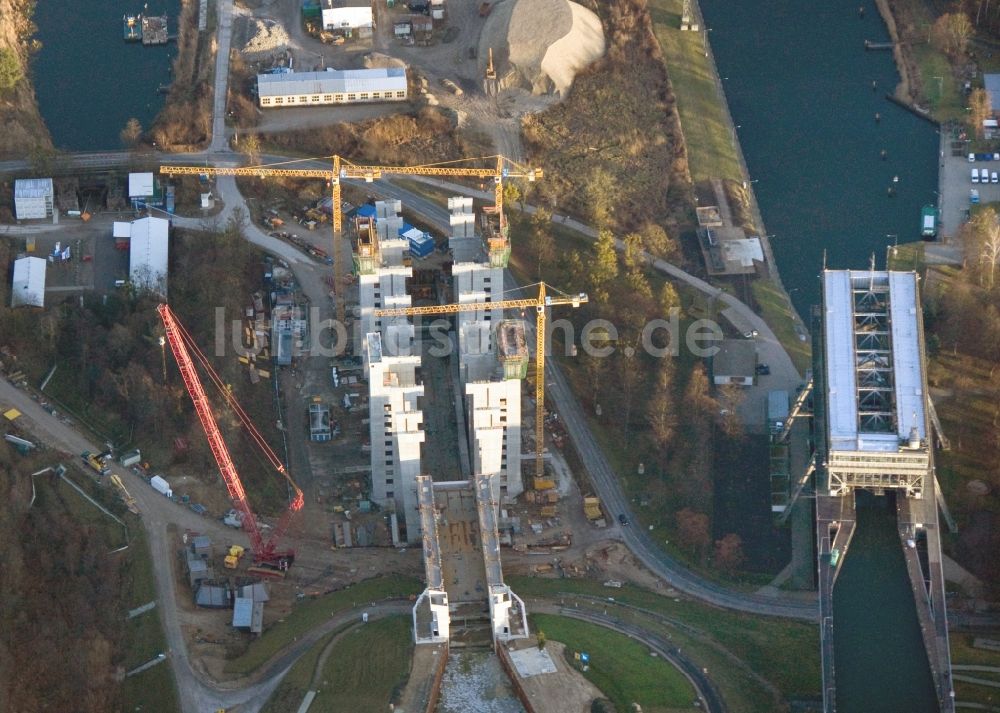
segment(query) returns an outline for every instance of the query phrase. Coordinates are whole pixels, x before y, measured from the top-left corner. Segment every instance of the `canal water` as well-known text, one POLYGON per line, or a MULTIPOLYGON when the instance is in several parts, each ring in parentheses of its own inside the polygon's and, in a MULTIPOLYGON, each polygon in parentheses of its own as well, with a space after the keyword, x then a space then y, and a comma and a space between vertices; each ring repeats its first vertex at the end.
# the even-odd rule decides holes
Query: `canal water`
POLYGON ((834 590, 834 640, 838 713, 930 713, 938 711, 932 678, 924 648, 912 590, 897 531, 894 499, 890 496, 877 497, 866 491, 857 494, 857 528, 834 590))
MULTIPOLYGON (((825 261, 830 268, 866 268, 873 254, 882 268, 888 244, 919 240, 921 206, 937 202, 939 145, 936 127, 885 99, 899 80, 890 52, 864 51, 864 40, 888 41, 888 34, 872 0, 805 4, 788 0, 700 0, 713 49, 764 220, 780 274, 799 313, 808 319, 808 309, 819 301, 819 273, 825 261)), ((894 511, 886 499, 860 494, 858 528, 834 592, 834 618, 838 713, 922 712, 936 710, 933 686, 894 520, 894 511)))
POLYGON ((880 267, 884 265, 887 244, 919 240, 921 206, 937 202, 938 136, 934 126, 884 98, 899 82, 891 52, 864 50, 864 40, 888 41, 887 30, 871 0, 849 0, 805 4, 788 0, 701 0, 709 36, 754 187, 783 282, 807 324, 809 307, 817 303, 824 252, 831 268, 865 268, 874 252, 880 267), (897 189, 894 198, 887 195, 890 185, 897 189))
MULTIPOLYGON (((173 42, 163 46, 144 46, 139 43, 124 43, 121 15, 144 12, 142 0, 91 0, 83 5, 69 5, 59 0, 38 0, 34 17, 42 47, 32 61, 32 74, 41 113, 56 146, 61 149, 78 151, 111 150, 123 148, 118 135, 129 119, 135 116, 146 130, 165 101, 157 92, 158 85, 170 83, 170 64, 177 50, 173 42)), ((170 34, 176 34, 179 0, 150 0, 148 14, 169 14, 170 34)))

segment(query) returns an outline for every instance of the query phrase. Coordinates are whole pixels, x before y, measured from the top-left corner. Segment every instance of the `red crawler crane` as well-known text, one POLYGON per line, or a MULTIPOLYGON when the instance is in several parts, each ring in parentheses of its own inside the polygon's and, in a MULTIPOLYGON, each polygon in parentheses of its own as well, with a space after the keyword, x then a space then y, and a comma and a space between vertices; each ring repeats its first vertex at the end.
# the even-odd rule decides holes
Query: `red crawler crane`
POLYGON ((294 559, 294 550, 277 551, 277 544, 289 525, 292 517, 304 504, 303 493, 288 474, 284 466, 211 366, 190 335, 166 303, 156 307, 164 325, 167 338, 221 474, 234 505, 242 513, 242 524, 250 539, 254 561, 259 564, 285 571, 294 559), (192 358, 192 353, 237 415, 250 436, 270 463, 287 481, 294 494, 289 506, 268 540, 264 541, 253 513, 250 508, 243 485, 220 432, 192 358))

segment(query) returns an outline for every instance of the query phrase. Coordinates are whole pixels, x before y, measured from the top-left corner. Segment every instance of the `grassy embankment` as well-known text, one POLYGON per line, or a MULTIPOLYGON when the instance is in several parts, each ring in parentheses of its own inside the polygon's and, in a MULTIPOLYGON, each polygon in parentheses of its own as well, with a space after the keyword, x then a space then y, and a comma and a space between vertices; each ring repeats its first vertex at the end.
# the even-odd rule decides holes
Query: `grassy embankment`
POLYGON ((651 657, 646 647, 624 635, 599 626, 560 616, 534 614, 530 616, 533 631, 544 631, 547 639, 565 644, 567 657, 571 666, 573 652, 586 652, 590 655, 589 670, 583 673, 620 711, 628 711, 633 703, 638 703, 645 710, 663 710, 667 708, 688 708, 695 697, 694 689, 679 671, 663 659, 651 657))
MULTIPOLYGON (((732 127, 720 95, 712 62, 705 54, 705 32, 680 32, 681 0, 650 0, 649 4, 656 36, 662 49, 677 99, 677 104, 686 143, 692 180, 697 184, 704 184, 713 178, 722 179, 730 188, 729 195, 733 197, 740 193, 740 185, 747 178, 743 173, 738 156, 732 127)), ((759 279, 753 282, 751 289, 755 306, 788 352, 801 374, 811 365, 809 343, 800 341, 794 327, 793 309, 786 295, 771 280, 759 279)), ((748 206, 733 205, 736 214, 747 212, 748 206)))
MULTIPOLYGON (((179 710, 177 693, 169 660, 126 679, 123 684, 123 694, 127 710, 157 710, 166 713, 179 710)), ((130 589, 126 604, 129 609, 141 606, 156 599, 155 584, 151 558, 145 534, 137 518, 126 516, 132 521, 128 565, 130 589)), ((166 641, 158 611, 154 609, 127 621, 126 627, 124 668, 130 669, 150 660, 158 654, 167 650, 166 641)))
POLYGON ((366 580, 350 587, 324 596, 306 600, 296 605, 292 612, 281 622, 266 630, 262 636, 251 643, 243 654, 227 662, 226 671, 232 674, 246 675, 256 670, 273 656, 297 639, 321 626, 334 615, 352 608, 359 603, 378 601, 415 595, 422 589, 421 583, 409 577, 390 576, 366 580))
POLYGON ((818 631, 813 624, 752 616, 716 609, 686 598, 675 600, 638 587, 627 586, 614 591, 615 605, 607 604, 608 589, 595 582, 582 580, 516 577, 507 577, 512 587, 522 597, 541 596, 570 603, 574 594, 593 597, 595 601, 577 600, 580 607, 592 606, 614 612, 615 617, 666 634, 701 666, 708 668, 731 709, 750 711, 773 709, 775 689, 786 699, 807 699, 819 695, 820 683, 818 631), (619 606, 626 605, 651 612, 654 616, 619 606))
POLYGON ((408 679, 413 648, 411 619, 406 616, 392 616, 362 625, 354 621, 324 637, 297 661, 267 702, 263 713, 295 713, 316 679, 318 693, 313 704, 323 710, 347 710, 368 711, 385 710, 408 679), (333 645, 321 671, 317 669, 321 656, 332 640, 333 645))

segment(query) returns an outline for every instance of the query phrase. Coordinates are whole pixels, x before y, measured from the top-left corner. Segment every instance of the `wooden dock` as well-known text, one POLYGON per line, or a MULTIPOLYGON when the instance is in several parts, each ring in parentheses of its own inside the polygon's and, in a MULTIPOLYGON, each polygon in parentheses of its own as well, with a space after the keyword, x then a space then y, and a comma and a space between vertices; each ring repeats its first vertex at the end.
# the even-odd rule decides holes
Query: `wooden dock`
POLYGON ((876 42, 866 39, 864 42, 864 46, 865 50, 873 51, 878 50, 891 50, 895 47, 893 42, 876 42))

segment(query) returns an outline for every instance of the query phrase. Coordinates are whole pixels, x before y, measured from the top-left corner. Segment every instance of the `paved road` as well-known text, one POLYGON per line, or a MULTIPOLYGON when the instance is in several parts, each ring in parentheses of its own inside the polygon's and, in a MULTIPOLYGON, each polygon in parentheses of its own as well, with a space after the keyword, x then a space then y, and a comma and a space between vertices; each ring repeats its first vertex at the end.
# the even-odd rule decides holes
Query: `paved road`
POLYGON ((212 137, 209 150, 213 152, 220 152, 227 149, 225 118, 225 111, 228 95, 228 72, 233 21, 233 0, 219 0, 217 16, 218 20, 217 35, 217 44, 213 106, 213 116, 212 137))

